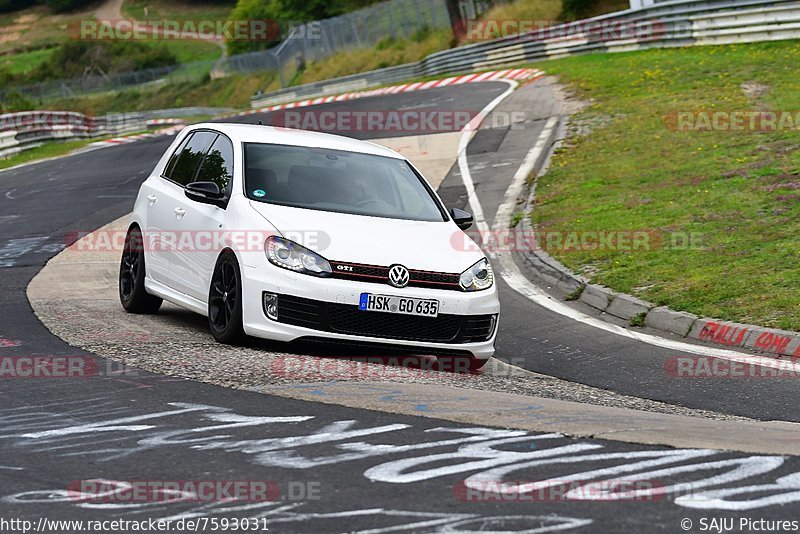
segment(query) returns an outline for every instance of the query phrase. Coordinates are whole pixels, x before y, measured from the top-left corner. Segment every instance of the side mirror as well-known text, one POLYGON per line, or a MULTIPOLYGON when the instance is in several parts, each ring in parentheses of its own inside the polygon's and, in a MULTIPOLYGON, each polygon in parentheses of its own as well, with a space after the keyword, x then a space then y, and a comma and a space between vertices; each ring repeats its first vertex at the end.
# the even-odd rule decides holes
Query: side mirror
POLYGON ((451 208, 450 213, 453 220, 460 229, 465 230, 469 229, 473 223, 473 216, 469 213, 463 210, 456 208, 451 208))
POLYGON ((185 195, 190 199, 202 203, 220 206, 224 205, 222 200, 224 195, 216 183, 208 181, 209 182, 194 182, 187 185, 185 191, 185 195))

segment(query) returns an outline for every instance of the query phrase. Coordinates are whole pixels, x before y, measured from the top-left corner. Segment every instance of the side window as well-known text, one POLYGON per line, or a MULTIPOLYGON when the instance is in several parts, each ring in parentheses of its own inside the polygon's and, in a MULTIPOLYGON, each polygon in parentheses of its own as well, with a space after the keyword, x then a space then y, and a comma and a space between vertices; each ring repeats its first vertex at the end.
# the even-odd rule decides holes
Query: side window
POLYGON ((191 182, 204 155, 209 146, 214 140, 217 134, 211 132, 201 131, 194 133, 185 145, 178 158, 168 177, 175 182, 184 186, 191 182))
POLYGON ((169 159, 162 174, 163 177, 170 178, 173 171, 176 163, 181 153, 192 136, 192 133, 183 140, 173 153, 169 159))
POLYGON ((226 196, 230 196, 232 186, 233 170, 233 146, 226 136, 219 135, 216 140, 210 148, 201 165, 196 177, 193 181, 208 181, 216 183, 226 196))

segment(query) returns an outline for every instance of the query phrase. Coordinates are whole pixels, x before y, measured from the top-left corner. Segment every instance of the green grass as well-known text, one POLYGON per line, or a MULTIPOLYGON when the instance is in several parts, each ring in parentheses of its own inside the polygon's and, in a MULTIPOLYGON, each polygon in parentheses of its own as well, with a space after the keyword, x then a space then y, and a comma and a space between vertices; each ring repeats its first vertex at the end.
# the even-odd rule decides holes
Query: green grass
MULTIPOLYGON (((548 26, 557 20, 562 6, 561 0, 518 0, 514 2, 501 3, 488 10, 480 19, 497 22, 497 30, 503 30, 511 29, 518 30, 528 27, 535 28, 548 26), (517 25, 512 23, 518 21, 517 25)), ((480 25, 477 38, 471 40, 482 41, 490 37, 488 34, 493 27, 480 25)), ((517 31, 498 31, 491 37, 501 37, 511 33, 517 33, 517 31)))
POLYGON ((65 41, 69 38, 69 28, 78 26, 81 20, 92 17, 94 6, 87 10, 62 14, 54 14, 44 6, 36 6, 9 13, 0 14, 0 24, 5 38, 0 40, 0 53, 7 55, 26 52, 56 46, 65 41))
POLYGON ((620 231, 647 230, 666 238, 677 233, 696 233, 703 241, 685 249, 660 245, 655 240, 650 250, 547 250, 562 262, 596 282, 662 305, 702 315, 800 331, 800 189, 800 140, 797 130, 771 131, 676 131, 667 127, 665 115, 677 111, 800 110, 800 85, 792 73, 800 58, 800 41, 656 50, 639 52, 587 55, 536 64, 550 74, 555 74, 593 104, 573 118, 574 123, 594 128, 589 134, 575 137, 555 155, 550 171, 539 180, 533 221, 540 232, 620 231), (754 81, 769 88, 760 96, 747 95, 740 85, 754 81))
POLYGON ((151 46, 157 46, 161 44, 166 44, 171 52, 176 56, 177 63, 190 63, 218 59, 222 54, 222 49, 214 43, 195 40, 172 40, 168 41, 151 40, 142 42, 151 46))
POLYGON ((46 62, 48 58, 52 55, 56 48, 47 48, 3 56, 0 56, 0 68, 4 68, 12 74, 23 74, 31 71, 35 69, 41 64, 46 62))
POLYGON ((99 115, 109 112, 134 111, 189 106, 231 107, 240 109, 249 108, 250 98, 257 90, 274 83, 275 73, 267 72, 257 74, 239 75, 213 80, 205 78, 190 82, 178 82, 156 87, 104 93, 84 97, 47 100, 39 106, 51 109, 63 109, 79 111, 90 114, 99 115))
MULTIPOLYGON (((228 20, 235 2, 202 3, 167 0, 156 2, 148 0, 125 0, 122 9, 124 16, 135 20, 162 21, 167 20, 190 21, 209 21, 228 20), (146 5, 148 10, 147 16, 143 13, 146 5)), ((177 58, 179 63, 217 59, 222 55, 222 49, 213 43, 189 40, 169 40, 168 45, 177 58)))
MULTIPOLYGON (((452 34, 450 30, 437 30, 422 33, 419 39, 415 40, 410 39, 406 40, 384 39, 375 48, 351 50, 335 54, 318 62, 312 63, 292 81, 292 85, 304 84, 371 70, 417 61, 434 52, 448 48, 452 34)), ((275 85, 266 89, 268 91, 280 88, 275 85)))
POLYGON ((25 163, 65 155, 73 151, 84 147, 103 138, 96 138, 92 139, 84 139, 72 141, 57 141, 47 142, 39 146, 24 151, 5 159, 0 159, 0 169, 4 169, 25 163))
MULTIPOLYGON (((85 11, 62 14, 54 14, 44 6, 38 6, 0 15, 0 25, 7 38, 0 41, 0 68, 5 68, 13 74, 23 74, 36 68, 39 64, 44 63, 57 47, 70 39, 81 20, 94 18, 94 11, 98 5, 93 5, 85 11)), ((130 0, 123 4, 123 16, 145 21, 143 14, 144 5, 148 5, 149 15, 146 20, 223 20, 228 18, 234 2, 210 3, 183 2, 172 0, 157 2, 130 0)), ((217 60, 222 54, 221 47, 213 43, 191 40, 169 40, 167 44, 179 63, 217 60)), ((144 41, 147 45, 158 46, 166 41, 144 41)))

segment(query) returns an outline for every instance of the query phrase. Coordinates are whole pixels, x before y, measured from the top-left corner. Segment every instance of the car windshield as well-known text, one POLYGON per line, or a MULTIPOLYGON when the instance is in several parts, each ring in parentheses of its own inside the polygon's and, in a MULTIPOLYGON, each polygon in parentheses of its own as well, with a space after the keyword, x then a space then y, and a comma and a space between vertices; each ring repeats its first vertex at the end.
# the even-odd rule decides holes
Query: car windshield
POLYGON ((245 163, 244 180, 246 197, 259 202, 342 213, 424 221, 442 221, 447 220, 429 188, 407 161, 401 159, 337 150, 258 143, 246 143, 244 147, 245 163))

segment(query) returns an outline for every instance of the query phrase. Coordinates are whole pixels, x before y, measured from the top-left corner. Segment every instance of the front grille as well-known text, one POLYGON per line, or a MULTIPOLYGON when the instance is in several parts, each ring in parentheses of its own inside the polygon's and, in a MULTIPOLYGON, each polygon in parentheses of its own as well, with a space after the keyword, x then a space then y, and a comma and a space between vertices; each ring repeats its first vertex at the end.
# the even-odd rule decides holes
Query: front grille
POLYGON ((495 323, 495 315, 464 315, 440 314, 436 317, 406 316, 408 315, 361 311, 357 306, 334 303, 330 303, 286 295, 278 295, 278 322, 329 332, 383 338, 444 343, 464 343, 486 341, 492 336, 495 323))
MULTIPOLYGON (((363 281, 377 283, 388 284, 389 267, 331 261, 334 278, 363 281)), ((450 273, 441 273, 409 269, 409 287, 420 287, 461 291, 459 283, 460 274, 450 273)))
POLYGON ((338 304, 327 304, 331 331, 341 333, 413 340, 419 340, 441 342, 451 342, 458 336, 462 320, 460 316, 441 314, 434 318, 430 317, 412 316, 379 312, 367 312, 359 310, 358 307, 338 304))
POLYGON ((409 285, 414 285, 422 287, 429 287, 462 290, 459 284, 460 274, 442 273, 410 270, 410 281, 409 285))

